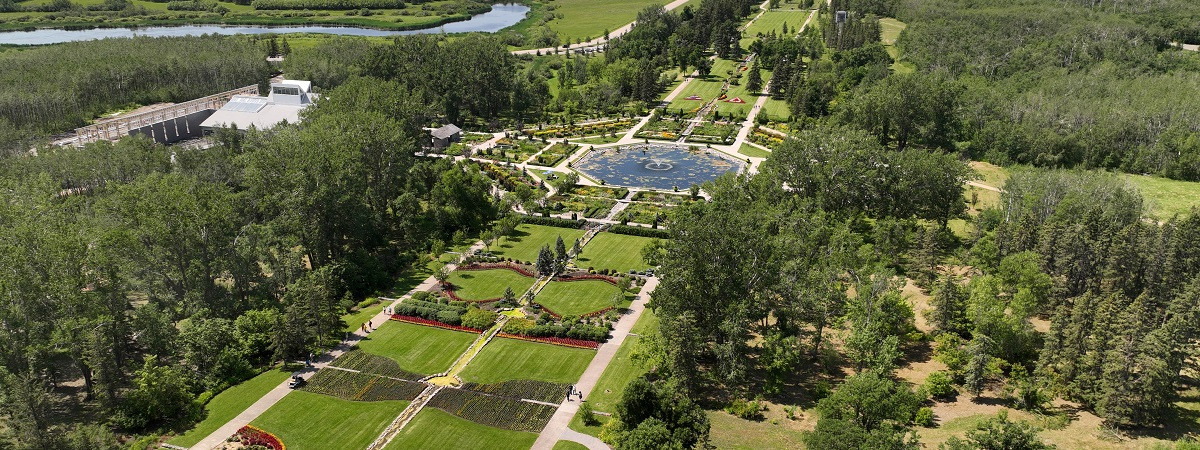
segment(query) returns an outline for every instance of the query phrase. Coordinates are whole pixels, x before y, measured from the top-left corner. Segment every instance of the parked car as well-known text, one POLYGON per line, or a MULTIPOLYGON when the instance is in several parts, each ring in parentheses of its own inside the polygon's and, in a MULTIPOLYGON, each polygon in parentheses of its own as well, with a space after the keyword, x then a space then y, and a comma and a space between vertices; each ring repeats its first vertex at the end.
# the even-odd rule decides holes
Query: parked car
POLYGON ((288 387, 291 389, 296 389, 301 387, 306 384, 306 380, 302 376, 300 372, 295 372, 297 373, 293 373, 288 383, 288 387))

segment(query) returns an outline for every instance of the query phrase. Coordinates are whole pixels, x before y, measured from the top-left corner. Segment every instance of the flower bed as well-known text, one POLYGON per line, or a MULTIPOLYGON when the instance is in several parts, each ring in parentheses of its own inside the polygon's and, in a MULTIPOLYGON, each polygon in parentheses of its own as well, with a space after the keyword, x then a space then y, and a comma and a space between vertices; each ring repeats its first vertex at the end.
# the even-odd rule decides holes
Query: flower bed
POLYGON ((411 400, 417 397, 424 389, 425 385, 419 382, 399 380, 370 374, 328 368, 319 371, 301 389, 305 391, 355 401, 411 400))
POLYGON ((372 354, 356 349, 345 353, 330 363, 330 367, 335 367, 359 371, 362 373, 415 381, 422 379, 424 375, 414 373, 402 369, 396 361, 386 357, 372 354))
POLYGON ((234 437, 244 446, 260 446, 275 450, 286 450, 286 447, 278 437, 264 430, 248 425, 240 428, 234 437))
POLYGON ((435 327, 451 330, 468 332, 478 334, 484 332, 481 330, 460 326, 452 325, 437 321, 414 316, 409 316, 396 314, 391 316, 391 320, 396 320, 402 322, 435 327))
MULTIPOLYGON (((500 332, 497 336, 507 338, 558 345, 577 348, 592 349, 598 348, 599 343, 593 341, 577 339, 552 337, 536 337, 516 335, 500 332)), ((549 313, 551 311, 545 310, 549 313)))
POLYGON ((522 401, 507 397, 487 395, 463 389, 447 388, 440 391, 428 402, 427 406, 439 409, 456 416, 482 425, 514 431, 539 432, 544 428, 557 408, 553 406, 522 401))
POLYGON ((503 382, 487 384, 480 384, 469 382, 465 383, 459 388, 490 395, 519 399, 527 399, 553 403, 559 403, 565 398, 566 384, 562 384, 536 380, 509 380, 503 382))

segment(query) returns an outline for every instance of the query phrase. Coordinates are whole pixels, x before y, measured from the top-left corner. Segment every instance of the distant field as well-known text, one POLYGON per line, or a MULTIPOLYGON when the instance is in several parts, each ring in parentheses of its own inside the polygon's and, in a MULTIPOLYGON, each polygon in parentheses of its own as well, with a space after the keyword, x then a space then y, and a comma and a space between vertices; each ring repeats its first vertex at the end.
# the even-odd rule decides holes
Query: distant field
POLYGON ((582 253, 576 258, 576 265, 583 268, 594 267, 598 269, 610 269, 625 273, 631 270, 643 270, 651 267, 642 260, 641 250, 653 240, 652 238, 617 234, 605 232, 597 234, 583 249, 582 253))
POLYGON ((290 450, 313 450, 363 448, 367 447, 400 412, 408 405, 408 401, 388 401, 356 402, 303 391, 293 391, 252 422, 253 425, 278 436, 290 450))
POLYGON ((1200 182, 1179 181, 1160 177, 1123 174, 1122 177, 1138 188, 1146 200, 1146 208, 1150 216, 1160 220, 1165 220, 1176 214, 1183 215, 1187 214, 1195 207, 1200 207, 1200 182))
POLYGON ((660 0, 552 0, 547 3, 555 8, 553 12, 563 16, 549 22, 550 28, 556 32, 563 43, 575 43, 577 39, 585 41, 603 36, 606 30, 613 31, 634 21, 640 11, 651 5, 664 5, 668 1, 660 0))
POLYGON ((269 370, 249 380, 227 389, 211 399, 204 409, 206 414, 205 419, 187 432, 168 441, 169 444, 185 447, 191 447, 235 417, 267 393, 288 379, 290 372, 275 370, 269 370))
POLYGON ((455 416, 435 408, 424 408, 385 448, 389 450, 458 449, 526 450, 532 446, 537 437, 534 433, 505 430, 481 425, 455 416))
POLYGON ((435 374, 446 370, 470 345, 478 336, 474 334, 392 321, 388 321, 359 343, 359 348, 366 352, 390 358, 396 361, 402 369, 419 374, 435 374))
POLYGON ((576 383, 596 352, 593 350, 572 348, 554 345, 497 337, 485 346, 479 355, 474 358, 460 374, 463 380, 482 384, 493 383, 509 380, 528 379, 562 383, 576 383))
POLYGON ((569 249, 574 241, 583 236, 584 230, 527 224, 523 224, 518 226, 514 235, 510 237, 506 237, 491 245, 491 252, 497 255, 524 261, 532 262, 536 260, 539 250, 545 245, 549 245, 553 251, 557 236, 561 236, 569 249))
POLYGON ((501 297, 509 286, 517 296, 522 295, 536 280, 511 270, 503 269, 484 270, 453 271, 448 281, 455 287, 455 293, 461 298, 469 300, 483 300, 501 297))

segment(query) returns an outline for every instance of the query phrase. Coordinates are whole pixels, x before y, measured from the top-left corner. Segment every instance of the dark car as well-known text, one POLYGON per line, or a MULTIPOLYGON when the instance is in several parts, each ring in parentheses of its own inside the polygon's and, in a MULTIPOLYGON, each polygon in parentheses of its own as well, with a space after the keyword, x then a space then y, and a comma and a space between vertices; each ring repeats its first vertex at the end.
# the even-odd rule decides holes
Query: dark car
POLYGON ((302 387, 307 382, 298 371, 297 373, 293 373, 288 383, 288 387, 291 389, 296 389, 302 387))

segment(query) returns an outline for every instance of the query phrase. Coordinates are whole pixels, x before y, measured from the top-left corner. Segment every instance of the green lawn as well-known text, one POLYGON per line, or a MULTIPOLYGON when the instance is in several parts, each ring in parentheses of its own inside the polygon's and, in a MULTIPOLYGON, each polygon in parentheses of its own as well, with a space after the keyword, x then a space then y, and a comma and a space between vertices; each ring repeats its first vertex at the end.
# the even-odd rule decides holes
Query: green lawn
POLYGON ((881 40, 885 46, 887 51, 892 58, 897 61, 891 66, 893 70, 898 73, 912 73, 915 69, 912 63, 899 61, 899 50, 895 47, 895 43, 900 33, 908 26, 904 23, 894 18, 882 18, 878 20, 882 29, 881 36, 881 40))
POLYGON ((770 120, 779 121, 787 121, 791 116, 791 111, 786 101, 774 99, 768 99, 759 113, 761 115, 766 115, 770 120))
POLYGON ((253 425, 276 435, 291 450, 366 448, 400 413, 410 402, 398 401, 356 402, 303 391, 293 391, 252 422, 253 425))
MULTIPOLYGON (((353 332, 359 330, 361 326, 382 311, 385 305, 391 302, 382 301, 371 306, 355 311, 343 316, 343 320, 346 325, 344 331, 349 332, 353 332)), ((377 322, 375 325, 378 326, 377 322)))
POLYGON ((588 447, 573 441, 561 440, 556 442, 552 450, 586 450, 588 447))
POLYGON ((586 233, 582 230, 528 224, 523 224, 518 226, 513 236, 503 238, 490 246, 491 252, 499 256, 529 262, 536 261, 539 250, 545 245, 549 245, 552 251, 557 239, 560 235, 569 249, 575 240, 580 238, 586 233))
POLYGON ((497 298, 502 296, 507 288, 511 287, 514 293, 519 297, 536 281, 534 278, 528 277, 509 269, 491 269, 485 270, 455 271, 450 274, 449 281, 454 285, 456 295, 463 299, 470 300, 481 300, 497 298))
POLYGON ((594 350, 582 349, 497 337, 485 346, 479 355, 472 360, 460 374, 462 380, 483 384, 495 383, 509 380, 528 379, 560 383, 576 383, 595 354, 594 350))
POLYGON ((481 425, 455 416, 435 408, 425 408, 386 446, 387 450, 418 449, 478 449, 501 450, 505 449, 522 450, 530 449, 538 435, 534 433, 505 430, 481 425))
POLYGON ((653 238, 607 233, 598 233, 585 247, 582 252, 575 260, 576 265, 583 268, 594 267, 598 269, 610 269, 625 273, 631 270, 643 270, 651 267, 642 260, 641 250, 653 240, 653 238))
POLYGON ((1002 189, 1010 176, 1010 171, 1006 168, 989 163, 980 161, 971 161, 968 165, 980 175, 980 179, 976 180, 977 182, 1002 189))
POLYGON ((746 156, 760 158, 766 158, 770 156, 771 152, 744 143, 738 150, 738 153, 746 156))
POLYGON ((402 369, 419 374, 435 374, 446 370, 470 345, 478 336, 474 334, 392 321, 388 321, 359 344, 359 348, 366 352, 390 358, 396 361, 402 369))
MULTIPOLYGON (((617 287, 607 282, 598 280, 586 280, 582 281, 556 281, 548 283, 537 296, 534 301, 563 316, 576 315, 582 315, 616 305, 613 298, 620 292, 617 287)), ((627 303, 622 298, 619 305, 623 306, 627 303)))
MULTIPOLYGON (((694 80, 668 105, 669 111, 676 112, 681 109, 686 113, 696 109, 719 96, 725 79, 737 69, 741 62, 722 59, 716 59, 713 64, 709 76, 694 80), (686 100, 686 98, 694 95, 701 97, 703 101, 686 100)), ((732 114, 740 118, 744 118, 757 99, 759 93, 750 93, 746 88, 746 83, 748 76, 741 72, 742 76, 738 85, 731 85, 727 93, 727 99, 740 98, 745 104, 731 103, 724 100, 716 100, 717 111, 725 118, 732 114)), ((766 70, 761 70, 760 74, 764 84, 770 79, 771 73, 766 70)))
POLYGON ((553 0, 548 3, 555 7, 554 13, 563 15, 549 22, 550 28, 556 32, 563 43, 575 43, 577 38, 585 41, 603 36, 606 30, 613 31, 635 20, 638 13, 648 6, 666 4, 660 0, 553 0))
POLYGON ((1124 174, 1121 176, 1139 189, 1145 199, 1147 214, 1156 219, 1165 220, 1176 214, 1184 215, 1189 213, 1193 207, 1200 207, 1200 182, 1193 182, 1173 180, 1161 177, 1124 174))
POLYGON ((169 444, 185 447, 191 447, 235 417, 267 393, 288 379, 290 372, 275 370, 270 370, 235 386, 229 388, 212 398, 205 407, 205 418, 189 431, 168 441, 169 444))
POLYGON ((777 35, 782 35, 782 26, 786 23, 788 27, 788 36, 795 36, 804 22, 812 12, 808 10, 772 10, 766 12, 747 27, 740 42, 742 48, 747 49, 757 39, 759 34, 769 34, 772 30, 777 35))

